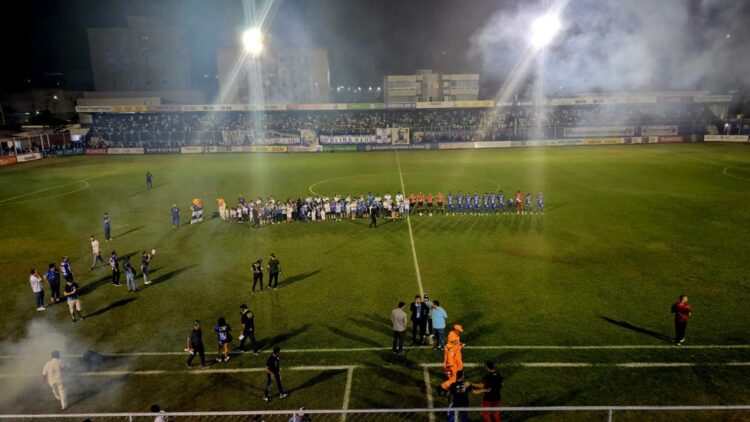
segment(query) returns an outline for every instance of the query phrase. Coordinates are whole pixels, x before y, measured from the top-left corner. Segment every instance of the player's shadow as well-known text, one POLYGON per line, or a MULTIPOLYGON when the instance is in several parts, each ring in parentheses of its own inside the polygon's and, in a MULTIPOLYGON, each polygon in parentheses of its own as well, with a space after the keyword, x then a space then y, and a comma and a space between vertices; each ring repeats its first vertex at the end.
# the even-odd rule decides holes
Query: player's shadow
POLYGON ((392 329, 392 325, 389 319, 381 317, 376 314, 369 315, 361 314, 366 319, 358 318, 349 318, 350 321, 361 327, 366 328, 379 333, 389 333, 392 329))
POLYGON ((290 394, 296 391, 303 390, 314 386, 318 384, 329 380, 342 373, 347 371, 345 370, 328 370, 318 374, 312 378, 299 385, 285 391, 290 394))
MULTIPOLYGON (((192 264, 166 273, 159 276, 150 280, 151 284, 143 286, 142 289, 145 289, 164 282, 168 281, 178 275, 198 265, 196 264, 192 264)), ((152 273, 159 269, 158 268, 149 272, 152 273)))
POLYGON ((129 196, 131 197, 146 193, 156 188, 167 184, 169 182, 161 182, 163 183, 158 183, 153 185, 151 189, 146 189, 135 192, 129 196))
POLYGON ((136 300, 135 296, 130 298, 122 299, 114 302, 100 309, 89 314, 85 315, 85 318, 92 318, 103 314, 113 309, 117 308, 122 307, 135 300, 136 300))
POLYGON ((144 225, 133 228, 121 233, 115 233, 116 237, 121 237, 136 231, 143 229, 146 226, 142 226, 144 225))
POLYGON ((259 349, 263 349, 264 350, 269 349, 273 346, 285 341, 287 341, 296 336, 308 330, 311 324, 306 324, 302 326, 286 333, 284 333, 271 337, 262 339, 258 341, 259 345, 259 349))
POLYGON ((329 329, 335 334, 340 337, 347 338, 371 347, 382 347, 382 344, 370 338, 354 334, 335 327, 328 326, 329 329))
POLYGON ((607 322, 639 333, 647 335, 666 342, 672 343, 674 339, 661 333, 654 331, 641 327, 635 326, 631 324, 626 321, 620 321, 604 316, 600 316, 600 318, 607 322))
POLYGON ((313 271, 312 271, 295 275, 281 280, 279 287, 279 289, 285 288, 290 286, 295 283, 302 281, 317 274, 323 270, 318 269, 313 271))

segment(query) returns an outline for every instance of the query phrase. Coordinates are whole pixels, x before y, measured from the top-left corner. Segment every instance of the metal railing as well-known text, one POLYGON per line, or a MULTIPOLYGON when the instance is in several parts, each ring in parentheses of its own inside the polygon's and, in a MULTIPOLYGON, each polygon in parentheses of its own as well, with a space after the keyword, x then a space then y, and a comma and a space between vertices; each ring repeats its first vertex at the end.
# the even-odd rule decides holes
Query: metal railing
POLYGON ((686 420, 699 414, 723 420, 735 418, 739 420, 750 418, 750 405, 694 405, 672 406, 530 406, 507 407, 435 408, 374 409, 348 409, 344 410, 324 409, 249 411, 203 412, 164 412, 156 414, 147 412, 103 413, 16 414, 0 415, 0 420, 72 420, 143 421, 152 420, 158 416, 166 417, 166 420, 193 421, 262 421, 271 422, 297 420, 366 422, 371 421, 433 421, 438 419, 455 421, 468 420, 481 420, 485 413, 489 414, 491 421, 494 412, 500 412, 503 418, 512 418, 516 415, 523 414, 525 418, 556 413, 575 413, 581 416, 588 415, 594 420, 611 421, 616 420, 618 414, 648 413, 648 419, 660 419, 658 414, 662 414, 664 420, 672 420, 680 413, 686 420))

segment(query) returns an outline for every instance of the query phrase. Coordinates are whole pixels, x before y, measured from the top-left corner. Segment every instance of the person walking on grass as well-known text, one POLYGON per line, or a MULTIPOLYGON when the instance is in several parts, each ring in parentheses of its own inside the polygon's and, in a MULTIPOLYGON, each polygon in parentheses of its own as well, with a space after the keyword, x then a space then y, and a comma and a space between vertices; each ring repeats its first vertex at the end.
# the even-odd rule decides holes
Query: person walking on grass
POLYGON ((65 280, 74 280, 74 274, 72 270, 70 261, 68 256, 63 256, 61 262, 61 271, 62 275, 65 280))
POLYGON ((149 285, 153 282, 148 279, 149 275, 149 264, 153 256, 147 252, 149 251, 143 251, 141 258, 141 269, 144 282, 145 285, 149 285))
MULTIPOLYGON (((468 393, 473 391, 473 387, 471 382, 465 381, 463 370, 459 370, 456 375, 456 381, 452 383, 448 389, 450 400, 449 408, 464 408, 469 407, 469 398, 468 393)), ((455 418, 457 412, 461 422, 468 422, 468 413, 465 411, 458 411, 448 410, 448 422, 458 422, 455 418)))
POLYGON ((216 333, 218 342, 218 356, 216 360, 218 362, 227 362, 229 359, 229 345, 232 340, 231 330, 231 326, 227 323, 224 317, 220 317, 215 328, 216 333))
POLYGON ((280 368, 280 347, 275 346, 272 353, 267 360, 265 368, 266 374, 266 382, 263 399, 265 401, 270 401, 269 393, 275 379, 279 392, 279 398, 284 398, 289 395, 284 391, 281 379, 280 368))
POLYGON ((137 292, 138 290, 135 283, 135 271, 132 267, 129 256, 125 256, 123 263, 123 267, 126 277, 126 284, 129 292, 137 292))
POLYGON ((81 306, 79 298, 79 292, 80 288, 78 284, 71 280, 67 280, 64 288, 64 292, 71 316, 73 324, 74 323, 85 318, 81 315, 81 306))
POLYGON ((391 313, 391 317, 393 333, 392 353, 402 355, 404 354, 403 348, 407 326, 407 316, 403 309, 405 305, 404 302, 399 302, 397 308, 393 309, 391 313))
POLYGON ((679 296, 679 301, 672 305, 671 312, 675 314, 674 322, 675 328, 675 343, 678 345, 682 345, 685 340, 686 329, 688 321, 692 314, 691 308, 688 303, 688 296, 683 294, 679 296))
POLYGON ((50 294, 52 303, 56 303, 60 301, 60 272, 55 263, 50 263, 48 266, 48 270, 45 274, 44 277, 49 284, 50 288, 50 294))
POLYGON ((101 255, 100 250, 100 245, 93 235, 90 236, 92 252, 92 264, 90 268, 92 270, 96 268, 99 262, 103 265, 106 265, 101 255))
POLYGON ((43 377, 43 382, 47 382, 51 389, 56 399, 60 401, 61 409, 64 410, 67 408, 67 393, 63 381, 63 372, 68 366, 62 362, 60 358, 60 352, 56 350, 51 352, 51 359, 45 363, 42 373, 43 377))
POLYGON ((192 368, 192 363, 196 355, 198 355, 200 359, 201 368, 206 369, 205 353, 205 349, 202 336, 202 332, 200 322, 199 320, 195 320, 190 334, 188 338, 187 349, 189 355, 186 363, 188 368, 192 368))
POLYGON ((42 279, 37 270, 31 268, 29 280, 33 293, 34 293, 37 311, 43 311, 46 309, 44 305, 44 293, 42 279))
POLYGON ((113 250, 109 259, 110 268, 112 273, 112 284, 118 287, 123 285, 120 282, 120 276, 119 259, 117 255, 116 251, 113 250))
POLYGON ((153 186, 153 177, 152 173, 148 170, 147 169, 146 178, 146 185, 147 189, 151 189, 153 186))
POLYGON ((171 214, 172 226, 176 228, 180 226, 180 210, 175 203, 172 207, 171 210, 171 214))
MULTIPOLYGON (((477 395, 484 393, 481 403, 481 407, 500 407, 501 393, 503 378, 496 369, 493 362, 487 361, 485 364, 486 373, 483 377, 481 383, 473 383, 473 394, 477 395)), ((499 411, 482 411, 483 422, 501 422, 501 416, 499 411)))
POLYGON ((108 214, 108 213, 105 212, 103 218, 103 222, 104 234, 105 240, 109 242, 111 239, 111 220, 108 214))
POLYGON ((271 289, 273 285, 274 290, 278 289, 278 279, 281 273, 281 269, 280 262, 276 257, 274 253, 271 253, 268 265, 269 277, 268 288, 271 289))
POLYGON ((241 324, 241 334, 239 337, 240 343, 238 347, 238 351, 244 352, 245 341, 249 338, 253 351, 253 355, 258 355, 258 347, 255 335, 254 326, 254 313, 248 309, 247 305, 243 304, 240 306, 241 324))
POLYGON ((263 290, 263 275, 262 260, 263 259, 259 258, 252 263, 251 267, 253 275, 253 279, 252 294, 255 294, 255 287, 259 284, 261 293, 263 290))
POLYGON ((377 205, 373 203, 370 207, 369 212, 371 221, 369 225, 369 228, 377 228, 377 221, 379 210, 378 206, 377 205))
POLYGON ((434 331, 434 335, 437 342, 436 347, 435 345, 434 350, 438 350, 443 351, 445 344, 445 340, 444 338, 446 325, 447 313, 440 305, 440 301, 436 300, 433 302, 432 317, 432 327, 434 331))
POLYGON ((428 311, 426 306, 422 302, 420 295, 415 295, 415 301, 410 306, 412 329, 412 337, 411 344, 424 344, 424 338, 428 311), (419 341, 417 341, 417 332, 419 332, 419 341))

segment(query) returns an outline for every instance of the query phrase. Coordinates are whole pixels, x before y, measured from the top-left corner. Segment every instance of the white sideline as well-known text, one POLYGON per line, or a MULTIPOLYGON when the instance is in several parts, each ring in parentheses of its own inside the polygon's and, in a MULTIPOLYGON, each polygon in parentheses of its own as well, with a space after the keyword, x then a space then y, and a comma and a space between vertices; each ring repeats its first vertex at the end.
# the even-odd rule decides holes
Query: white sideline
MULTIPOLYGON (((407 214, 406 217, 410 240, 412 253, 419 290, 420 296, 424 296, 424 291, 421 278, 421 273, 419 267, 415 246, 414 238, 409 214, 407 214)), ((402 194, 406 197, 406 192, 403 177, 398 151, 395 151, 396 155, 402 194)))
MULTIPOLYGON (((663 344, 657 345, 581 345, 575 346, 553 345, 512 345, 464 346, 464 349, 473 350, 629 350, 638 349, 649 350, 653 349, 688 350, 719 349, 750 349, 750 344, 723 344, 689 345, 680 346, 663 344)), ((390 351, 391 347, 357 347, 353 348, 320 348, 298 349, 284 349, 284 353, 345 353, 390 351)), ((104 356, 115 357, 175 356, 185 356, 187 352, 124 352, 122 353, 100 353, 104 356)), ((0 359, 27 359, 34 355, 27 354, 23 355, 17 354, 15 355, 0 355, 0 359)), ((429 351, 427 347, 404 347, 408 351, 422 350, 429 351)), ((66 354, 65 357, 82 357, 82 354, 66 354)), ((234 356, 239 353, 229 352, 234 356)))

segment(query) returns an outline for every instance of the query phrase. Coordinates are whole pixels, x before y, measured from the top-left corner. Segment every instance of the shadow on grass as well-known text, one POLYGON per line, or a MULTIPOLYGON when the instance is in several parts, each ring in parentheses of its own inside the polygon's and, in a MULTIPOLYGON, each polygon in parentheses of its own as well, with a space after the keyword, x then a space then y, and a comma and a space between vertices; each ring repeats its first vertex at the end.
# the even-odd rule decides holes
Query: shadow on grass
MULTIPOLYGON (((118 238, 126 235, 139 230, 145 227, 144 225, 133 228, 121 233, 115 233, 115 234, 118 238)), ((113 238, 115 237, 114 235, 113 238)))
POLYGON ((661 333, 644 328, 633 325, 625 321, 620 321, 604 316, 600 316, 600 318, 610 323, 633 331, 653 337, 666 342, 672 343, 674 339, 661 333))
POLYGON ((259 351, 268 350, 274 346, 280 343, 288 340, 308 330, 311 324, 306 324, 303 326, 288 332, 271 337, 262 339, 258 341, 259 345, 259 351))
MULTIPOLYGON (((83 295, 87 294, 106 284, 111 283, 112 279, 111 270, 109 270, 109 264, 105 264, 108 270, 107 275, 95 280, 80 287, 80 294, 83 295)), ((124 255, 119 255, 120 260, 121 264, 126 258, 130 259, 139 252, 135 251, 124 255)), ((124 272, 121 267, 121 283, 125 277, 124 272)))
POLYGON ((151 189, 146 189, 138 191, 130 195, 130 197, 136 196, 150 191, 156 188, 167 184, 169 182, 161 182, 163 183, 158 183, 153 185, 151 189))
POLYGON ((301 384, 285 391, 290 394, 297 391, 312 387, 318 384, 326 381, 330 379, 343 372, 346 372, 346 370, 328 370, 318 374, 314 377, 308 380, 301 384))
MULTIPOLYGON (((151 284, 143 286, 142 289, 146 289, 154 286, 154 285, 168 281, 174 277, 188 270, 193 267, 197 266, 197 264, 192 264, 169 272, 161 275, 158 277, 151 279, 151 284)), ((160 268, 156 268, 150 271, 150 274, 157 271, 160 268)))
POLYGON ((126 299, 122 299, 114 302, 92 313, 85 315, 86 319, 98 316, 103 314, 113 309, 124 306, 133 301, 137 298, 128 298, 126 299))
POLYGON ((305 273, 298 274, 284 279, 280 282, 279 289, 291 286, 293 284, 304 280, 317 274, 323 270, 318 269, 316 270, 305 273))
POLYGON ((342 337, 350 339, 368 346, 375 347, 383 347, 384 345, 364 336, 361 336, 345 331, 338 328, 329 326, 328 328, 335 334, 340 337, 342 337))

